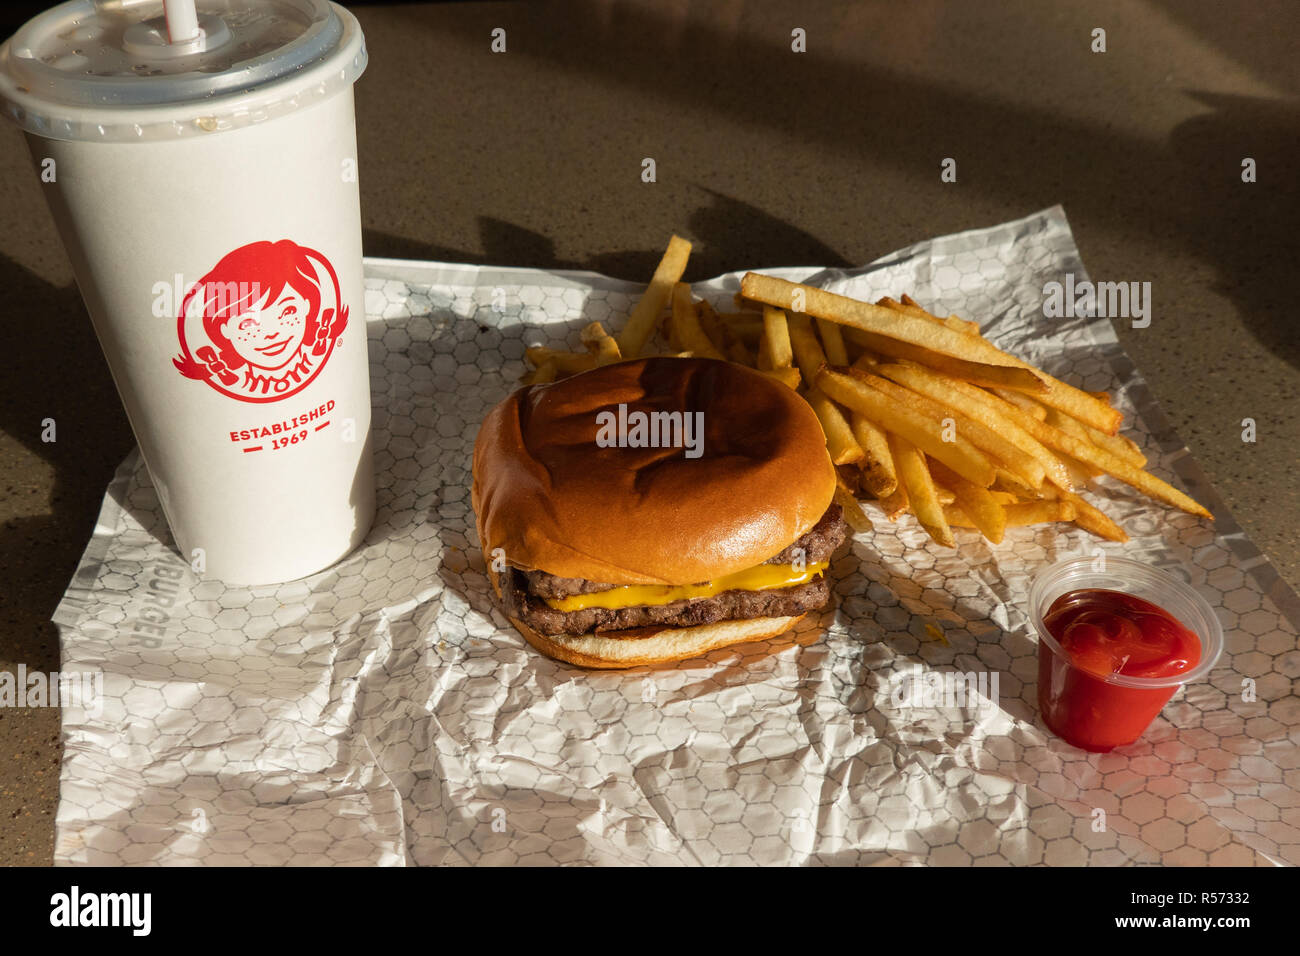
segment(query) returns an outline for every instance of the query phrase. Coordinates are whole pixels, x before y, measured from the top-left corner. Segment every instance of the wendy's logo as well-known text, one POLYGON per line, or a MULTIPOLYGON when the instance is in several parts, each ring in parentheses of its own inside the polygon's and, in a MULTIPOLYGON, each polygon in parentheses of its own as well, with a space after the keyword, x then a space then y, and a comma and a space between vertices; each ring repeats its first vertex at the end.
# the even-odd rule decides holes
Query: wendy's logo
POLYGON ((206 382, 221 393, 245 402, 272 402, 294 395, 310 383, 325 365, 347 323, 348 309, 341 304, 337 275, 328 260, 318 252, 288 240, 252 242, 229 253, 185 295, 177 320, 180 354, 172 361, 182 376, 206 382))

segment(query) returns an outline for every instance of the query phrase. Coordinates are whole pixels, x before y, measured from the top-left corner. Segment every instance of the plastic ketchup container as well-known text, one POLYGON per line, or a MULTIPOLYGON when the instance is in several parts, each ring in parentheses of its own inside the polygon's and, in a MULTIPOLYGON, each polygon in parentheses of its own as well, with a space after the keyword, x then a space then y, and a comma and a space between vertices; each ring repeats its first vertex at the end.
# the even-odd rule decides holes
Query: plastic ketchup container
POLYGON ((1224 645, 1221 625, 1209 604, 1188 584, 1156 568, 1132 560, 1108 557, 1103 559, 1081 558, 1060 562, 1037 574, 1030 587, 1030 616, 1039 640, 1038 706, 1049 729, 1070 744, 1092 752, 1105 752, 1138 739, 1181 685, 1204 677, 1216 663, 1224 645))

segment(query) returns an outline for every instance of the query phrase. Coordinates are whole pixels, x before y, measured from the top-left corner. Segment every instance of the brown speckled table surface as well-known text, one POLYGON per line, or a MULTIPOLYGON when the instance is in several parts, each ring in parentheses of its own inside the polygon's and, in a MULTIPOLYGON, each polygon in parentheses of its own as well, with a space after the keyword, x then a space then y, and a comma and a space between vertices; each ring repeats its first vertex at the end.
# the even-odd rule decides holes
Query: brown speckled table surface
MULTIPOLYGON (((648 278, 670 232, 680 231, 696 243, 688 280, 748 266, 858 264, 922 238, 993 224, 1061 202, 1093 278, 1152 282, 1153 320, 1148 329, 1118 331, 1169 418, 1243 526, 1293 587, 1299 584, 1300 323, 1295 320, 1300 60, 1293 55, 1300 10, 1291 0, 1229 5, 1203 0, 1064 2, 783 2, 586 2, 352 5, 366 33, 372 62, 356 89, 365 245, 368 255, 542 267, 589 268, 632 280, 648 278), (957 159, 957 183, 940 182, 940 162, 957 159), (644 157, 656 159, 657 183, 640 181, 644 157), (1258 441, 1242 443, 1242 419, 1257 420, 1258 441), (491 52, 491 30, 506 30, 506 53, 491 52), (1256 159, 1258 182, 1241 182, 1245 157, 1256 159), (794 28, 806 30, 807 53, 790 50, 794 28), (1096 27, 1106 29, 1107 52, 1090 51, 1096 27)), ((0 125, 0 353, 7 357, 0 410, 0 668, 57 669, 59 641, 49 618, 88 539, 107 481, 133 444, 19 133, 0 125), (41 442, 41 421, 56 419, 58 442, 41 442)), ((0 865, 50 862, 60 753, 58 711, 0 707, 0 865)), ((7 9, 0 24, 9 33, 31 13, 7 9)))

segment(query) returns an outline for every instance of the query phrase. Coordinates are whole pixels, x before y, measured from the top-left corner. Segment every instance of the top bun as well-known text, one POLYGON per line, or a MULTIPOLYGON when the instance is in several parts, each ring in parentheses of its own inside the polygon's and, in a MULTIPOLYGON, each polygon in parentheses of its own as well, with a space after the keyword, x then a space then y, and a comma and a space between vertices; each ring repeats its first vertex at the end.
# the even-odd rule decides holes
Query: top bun
POLYGON ((553 383, 520 388, 489 412, 478 433, 473 458, 473 501, 481 545, 487 557, 500 547, 508 565, 611 584, 687 584, 701 582, 763 563, 811 529, 831 504, 837 480, 819 421, 809 405, 789 387, 747 368, 719 360, 660 357, 611 364, 553 383), (598 413, 617 412, 621 402, 630 412, 700 412, 703 416, 703 455, 688 459, 683 448, 600 447, 598 413))

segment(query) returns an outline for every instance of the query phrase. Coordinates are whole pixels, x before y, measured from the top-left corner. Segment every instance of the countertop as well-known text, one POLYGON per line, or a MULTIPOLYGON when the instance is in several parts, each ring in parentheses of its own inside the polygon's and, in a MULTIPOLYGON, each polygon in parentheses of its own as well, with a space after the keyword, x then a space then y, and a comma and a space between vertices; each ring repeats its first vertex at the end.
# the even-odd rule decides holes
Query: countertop
MULTIPOLYGON (((644 282, 674 230, 695 241, 688 281, 743 267, 860 264, 922 238, 993 224, 1061 202, 1092 278, 1152 283, 1152 325, 1117 332, 1173 424, 1246 531, 1294 588, 1299 584, 1300 327, 1290 309, 1298 242, 1296 131, 1300 126, 1300 60, 1293 55, 1300 9, 1287 0, 1229 6, 1200 0, 963 3, 589 2, 350 5, 363 25, 372 61, 356 88, 365 250, 368 255, 552 268, 585 268, 644 282), (941 182, 941 162, 956 160, 957 182, 941 182), (655 159, 656 182, 642 182, 642 160, 655 159), (1257 441, 1242 442, 1244 418, 1256 420, 1257 441), (1246 157, 1256 160, 1257 182, 1241 181, 1246 157), (1106 52, 1091 51, 1096 28, 1106 30, 1106 52), (793 30, 805 30, 806 52, 792 51, 793 30), (505 53, 490 49, 496 28, 505 30, 505 53)), ((0 289, 0 351, 11 363, 0 383, 0 668, 58 669, 58 638, 50 618, 90 534, 105 486, 133 442, 19 132, 0 124, 0 289), (57 422, 57 442, 41 440, 46 418, 57 422)), ((58 712, 52 709, 0 708, 0 864, 43 864, 51 861, 60 754, 58 712)), ((32 13, 8 10, 1 25, 6 35, 32 13)))

